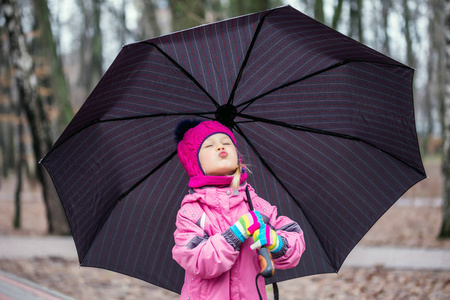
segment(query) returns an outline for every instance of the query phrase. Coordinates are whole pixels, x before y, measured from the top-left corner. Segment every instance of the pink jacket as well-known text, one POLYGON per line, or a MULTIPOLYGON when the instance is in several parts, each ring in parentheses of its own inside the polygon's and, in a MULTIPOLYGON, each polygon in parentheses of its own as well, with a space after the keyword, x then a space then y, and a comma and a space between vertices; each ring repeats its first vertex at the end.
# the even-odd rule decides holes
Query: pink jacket
MULTIPOLYGON (((246 200, 244 183, 236 193, 232 188, 221 188, 209 187, 192 190, 189 194, 185 196, 177 216, 176 224, 177 228, 174 234, 175 245, 172 251, 173 257, 185 270, 185 282, 183 286, 180 299, 196 300, 201 299, 259 299, 255 283, 255 279, 260 270, 257 252, 248 249, 252 242, 251 237, 241 244, 229 228, 244 214, 250 210, 246 200)), ((260 212, 265 222, 272 226, 283 240, 283 249, 273 256, 275 267, 279 269, 291 268, 297 265, 305 248, 303 233, 298 224, 286 217, 277 215, 277 208, 258 196, 249 184, 250 193, 254 208, 260 212)), ((261 275, 257 283, 264 300, 266 295, 264 279, 261 275)))

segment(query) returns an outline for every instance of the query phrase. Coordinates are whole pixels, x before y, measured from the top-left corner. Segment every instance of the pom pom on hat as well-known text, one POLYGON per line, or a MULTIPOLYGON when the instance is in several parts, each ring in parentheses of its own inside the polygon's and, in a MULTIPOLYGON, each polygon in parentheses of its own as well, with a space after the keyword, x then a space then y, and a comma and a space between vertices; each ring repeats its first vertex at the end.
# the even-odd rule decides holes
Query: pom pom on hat
POLYGON ((194 120, 186 119, 177 124, 176 129, 175 127, 174 135, 175 135, 174 139, 177 144, 181 141, 183 140, 185 134, 188 130, 197 126, 201 121, 199 120, 194 120))

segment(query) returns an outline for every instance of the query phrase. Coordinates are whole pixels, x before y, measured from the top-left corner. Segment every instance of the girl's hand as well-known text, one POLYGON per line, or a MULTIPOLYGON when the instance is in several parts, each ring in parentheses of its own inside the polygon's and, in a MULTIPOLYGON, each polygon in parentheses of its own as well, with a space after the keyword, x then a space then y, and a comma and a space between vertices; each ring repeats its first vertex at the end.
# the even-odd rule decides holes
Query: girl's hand
POLYGON ((237 222, 233 224, 230 228, 233 233, 238 237, 241 242, 243 242, 255 232, 263 223, 261 214, 257 211, 252 211, 245 214, 240 217, 237 222))
POLYGON ((251 250, 259 249, 262 247, 266 246, 270 252, 275 253, 281 250, 283 246, 283 242, 281 238, 276 234, 276 232, 264 223, 261 223, 260 229, 256 230, 252 236, 254 243, 250 247, 251 250))

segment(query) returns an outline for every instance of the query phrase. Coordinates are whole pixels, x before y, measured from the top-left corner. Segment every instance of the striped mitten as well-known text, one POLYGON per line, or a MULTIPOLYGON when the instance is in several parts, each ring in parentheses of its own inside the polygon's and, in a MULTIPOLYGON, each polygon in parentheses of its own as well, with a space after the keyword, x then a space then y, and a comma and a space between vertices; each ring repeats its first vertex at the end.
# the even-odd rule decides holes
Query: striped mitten
POLYGON ((276 253, 282 249, 283 245, 283 241, 276 233, 276 232, 267 225, 262 222, 260 229, 257 229, 252 236, 254 243, 249 248, 253 250, 266 246, 271 253, 276 253))
POLYGON ((263 223, 261 214, 257 211, 252 211, 245 214, 240 217, 230 228, 233 233, 237 236, 242 243, 255 232, 255 230, 259 229, 263 223))

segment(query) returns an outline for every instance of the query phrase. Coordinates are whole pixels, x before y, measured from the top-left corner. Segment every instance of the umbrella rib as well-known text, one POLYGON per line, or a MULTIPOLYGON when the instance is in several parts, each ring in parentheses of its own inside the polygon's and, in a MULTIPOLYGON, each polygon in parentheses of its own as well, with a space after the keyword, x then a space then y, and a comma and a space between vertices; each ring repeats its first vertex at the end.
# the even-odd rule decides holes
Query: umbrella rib
POLYGON ((203 115, 216 114, 212 111, 211 112, 193 113, 160 113, 148 115, 134 116, 117 118, 105 119, 98 119, 93 121, 93 122, 86 125, 79 129, 64 140, 57 145, 57 147, 50 149, 48 153, 42 158, 40 160, 37 164, 41 164, 45 159, 48 156, 72 137, 76 135, 87 128, 97 124, 102 123, 117 121, 121 121, 134 120, 148 118, 160 117, 177 116, 193 116, 206 117, 203 115))
POLYGON ((126 191, 121 194, 118 200, 119 201, 120 201, 124 198, 130 193, 143 182, 167 163, 177 154, 177 150, 175 150, 158 165, 154 168, 146 175, 137 182, 126 191))
POLYGON ((242 136, 254 152, 258 157, 262 163, 266 168, 274 177, 276 180, 283 188, 295 202, 300 209, 302 209, 300 203, 283 183, 273 170, 268 163, 262 156, 253 144, 241 129, 236 124, 235 128, 238 133, 242 136))
POLYGON ((334 69, 344 65, 353 62, 351 61, 342 61, 338 63, 337 63, 326 68, 313 73, 296 80, 289 82, 286 83, 270 90, 258 96, 240 104, 236 106, 238 108, 244 106, 246 106, 240 110, 241 113, 257 100, 267 95, 279 90, 295 84, 299 82, 303 81, 320 74, 334 69))
POLYGON ((179 64, 170 56, 157 45, 155 43, 147 41, 144 41, 144 43, 148 44, 154 47, 155 48, 162 54, 173 64, 180 70, 207 96, 216 107, 217 108, 221 107, 220 106, 216 101, 201 84, 197 81, 193 75, 192 75, 184 68, 179 64))
POLYGON ((274 125, 296 130, 326 135, 351 140, 362 142, 382 152, 399 161, 423 175, 426 176, 426 174, 419 168, 410 164, 379 147, 358 137, 355 137, 350 135, 328 131, 299 125, 294 125, 279 121, 258 117, 240 113, 238 113, 237 116, 251 120, 254 122, 260 122, 274 125))
MULTIPOLYGON (((249 107, 252 103, 261 98, 276 91, 287 87, 320 74, 350 63, 354 63, 363 62, 365 61, 353 60, 345 60, 313 73, 299 79, 289 82, 286 83, 270 90, 254 98, 248 100, 236 106, 236 108, 242 107, 244 106, 246 107, 242 108, 240 112, 242 112, 249 107)), ((400 66, 392 63, 392 64, 385 63, 384 65, 394 66, 398 67, 409 68, 408 66, 400 66)))
MULTIPOLYGON (((294 201, 296 205, 300 208, 309 224, 312 224, 309 219, 306 213, 303 209, 301 204, 300 203, 283 183, 273 170, 268 163, 262 156, 253 144, 241 129, 236 124, 235 127, 236 131, 241 135, 251 148, 258 157, 262 163, 275 179, 288 194, 294 201)), ((329 255, 320 239, 317 239, 327 255, 327 257, 329 262, 336 271, 336 273, 338 269, 329 255)), ((314 226, 313 228, 311 225, 311 229, 315 232, 314 226)), ((318 236, 316 232, 315 234, 317 236, 318 236)))
POLYGON ((256 42, 256 40, 261 30, 261 29, 266 17, 275 10, 271 10, 263 16, 260 20, 253 36, 245 57, 243 62, 240 68, 240 70, 236 79, 228 100, 227 103, 229 105, 233 102, 236 90, 241 79, 244 70, 247 64, 254 46, 256 42))
MULTIPOLYGON (((157 166, 145 176, 126 191, 120 195, 116 204, 122 200, 124 198, 132 191, 143 182, 163 166, 167 163, 177 154, 177 150, 173 152, 167 157, 157 166)), ((81 257, 80 260, 81 265, 82 264, 93 243, 90 244, 88 251, 87 249, 85 256, 81 257)), ((95 236, 97 237, 99 232, 101 231, 104 225, 104 224, 97 228, 95 236)), ((112 211, 111 209, 111 211, 107 217, 108 218, 112 211)))
POLYGON ((93 125, 99 123, 111 122, 116 121, 121 121, 134 120, 148 118, 160 117, 177 116, 198 116, 200 117, 204 115, 213 114, 214 116, 215 112, 213 111, 209 112, 193 113, 184 112, 186 113, 162 113, 147 115, 134 116, 106 119, 101 120, 101 119, 97 120, 93 123, 88 126, 93 125))
MULTIPOLYGON (((254 122, 260 122, 269 124, 283 127, 296 130, 309 132, 326 135, 338 137, 353 140, 358 140, 360 141, 361 139, 350 135, 339 133, 323 130, 309 127, 305 126, 289 124, 284 122, 259 117, 246 114, 238 113, 237 116, 251 120, 254 122)), ((243 122, 238 122, 240 123, 244 123, 249 121, 245 121, 243 122)))

